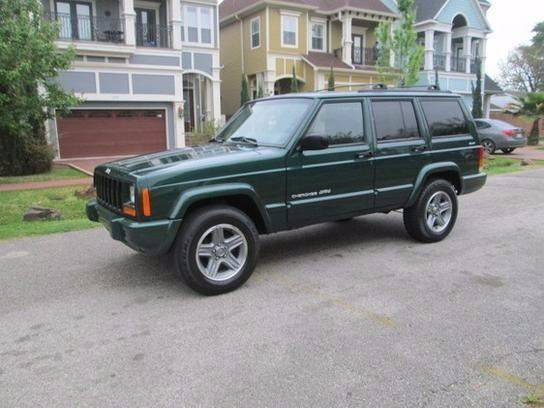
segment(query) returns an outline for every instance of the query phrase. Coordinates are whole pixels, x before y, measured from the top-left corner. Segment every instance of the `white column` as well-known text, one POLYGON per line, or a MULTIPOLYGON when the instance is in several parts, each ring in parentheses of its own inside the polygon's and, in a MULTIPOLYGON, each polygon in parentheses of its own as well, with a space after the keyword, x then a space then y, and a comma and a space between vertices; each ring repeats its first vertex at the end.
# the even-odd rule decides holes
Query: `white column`
POLYGON ((452 36, 451 32, 446 32, 444 38, 444 42, 445 42, 444 46, 446 62, 445 60, 445 69, 447 72, 451 71, 451 56, 452 52, 451 48, 452 44, 452 36))
POLYGON ((464 36, 466 37, 463 37, 463 48, 464 56, 466 63, 466 73, 470 73, 471 71, 471 62, 472 56, 471 49, 472 41, 472 37, 468 36, 464 36))
POLYGON ((268 55, 267 58, 267 70, 263 74, 263 92, 264 96, 274 95, 274 90, 276 75, 275 69, 276 65, 276 58, 272 56, 268 55))
POLYGON ((135 28, 136 18, 136 14, 134 10, 134 4, 133 0, 122 0, 122 9, 121 18, 124 19, 125 29, 125 42, 127 45, 134 46, 136 45, 136 37, 135 28))
POLYGON ((184 123, 183 108, 184 104, 182 100, 181 102, 174 102, 173 105, 174 122, 175 144, 174 148, 180 148, 185 146, 185 134, 184 123))
POLYGON ((352 16, 346 13, 341 17, 342 25, 342 59, 345 64, 352 65, 352 16))
MULTIPOLYGON (((391 67, 395 67, 395 54, 394 52, 390 52, 390 65, 391 67)), ((390 25, 390 37, 392 38, 394 34, 394 24, 398 24, 395 22, 390 25)))
POLYGON ((172 45, 173 49, 179 50, 182 48, 181 41, 182 17, 181 19, 181 0, 168 0, 169 12, 169 23, 172 27, 172 45))
POLYGON ((214 121, 216 125, 222 125, 223 123, 221 112, 221 89, 220 70, 221 72, 219 57, 218 53, 213 56, 212 81, 212 94, 213 102, 212 107, 213 111, 212 113, 214 121))
POLYGON ((434 69, 434 30, 425 30, 425 60, 424 69, 431 71, 434 69))

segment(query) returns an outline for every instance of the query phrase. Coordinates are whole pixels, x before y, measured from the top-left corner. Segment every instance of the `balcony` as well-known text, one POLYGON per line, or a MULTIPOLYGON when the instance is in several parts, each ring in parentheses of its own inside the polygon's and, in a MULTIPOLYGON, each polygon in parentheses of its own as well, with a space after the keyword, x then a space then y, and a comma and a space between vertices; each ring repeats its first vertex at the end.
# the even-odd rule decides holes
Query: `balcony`
POLYGON ((436 52, 433 56, 433 63, 434 69, 443 70, 441 71, 446 70, 446 55, 444 54, 438 54, 436 52))
POLYGON ((169 25, 136 24, 136 46, 149 47, 172 48, 172 25, 169 25))
POLYGON ((466 58, 462 57, 451 57, 451 71, 456 72, 466 73, 466 58))
MULTIPOLYGON (((371 66, 375 66, 377 63, 378 55, 378 51, 376 48, 354 47, 352 49, 352 58, 351 60, 353 65, 371 66)), ((338 48, 333 51, 336 58, 342 60, 342 48, 338 48)))
POLYGON ((119 43, 123 44, 125 41, 125 25, 124 20, 120 19, 106 17, 102 18, 87 16, 80 16, 74 17, 69 14, 57 13, 48 13, 44 16, 51 21, 57 21, 59 25, 59 39, 66 41, 87 41, 115 43, 119 43))

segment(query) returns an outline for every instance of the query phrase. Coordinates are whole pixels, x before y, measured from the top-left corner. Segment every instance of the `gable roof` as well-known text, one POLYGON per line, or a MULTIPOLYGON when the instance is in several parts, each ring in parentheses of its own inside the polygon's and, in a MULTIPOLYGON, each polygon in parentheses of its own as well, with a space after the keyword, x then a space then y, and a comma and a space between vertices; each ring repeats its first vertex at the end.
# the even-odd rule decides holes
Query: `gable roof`
MULTIPOLYGON (((395 14, 395 10, 393 10, 380 0, 282 0, 282 3, 290 3, 308 8, 308 7, 323 12, 331 12, 343 8, 352 8, 372 11, 389 14, 395 14)), ((265 4, 268 0, 224 0, 219 7, 220 21, 232 15, 257 4, 265 4)))
POLYGON ((448 0, 416 0, 416 22, 431 20, 435 18, 438 13, 444 5, 448 0))
POLYGON ((503 94, 504 92, 502 88, 488 75, 487 74, 485 75, 484 84, 485 94, 503 94))

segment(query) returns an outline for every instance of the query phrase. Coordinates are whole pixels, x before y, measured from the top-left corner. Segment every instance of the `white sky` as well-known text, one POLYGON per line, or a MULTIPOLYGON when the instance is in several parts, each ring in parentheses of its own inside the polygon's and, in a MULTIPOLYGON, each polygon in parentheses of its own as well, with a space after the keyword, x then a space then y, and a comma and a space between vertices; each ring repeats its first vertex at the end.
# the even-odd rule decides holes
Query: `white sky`
POLYGON ((491 0, 492 5, 488 12, 487 16, 493 31, 488 38, 487 51, 486 70, 489 75, 497 80, 500 73, 499 63, 505 60, 510 50, 521 44, 529 42, 532 37, 531 31, 539 21, 544 21, 544 0, 491 0))

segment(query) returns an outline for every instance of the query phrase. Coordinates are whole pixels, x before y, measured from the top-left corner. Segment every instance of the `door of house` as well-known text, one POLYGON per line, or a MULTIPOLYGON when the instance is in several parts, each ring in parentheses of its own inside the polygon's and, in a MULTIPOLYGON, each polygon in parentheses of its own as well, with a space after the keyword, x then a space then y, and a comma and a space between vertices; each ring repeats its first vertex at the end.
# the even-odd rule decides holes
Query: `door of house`
POLYGON ((56 4, 56 17, 60 24, 60 31, 59 38, 64 39, 92 40, 93 27, 92 10, 91 3, 83 2, 74 2, 58 1, 56 4))
POLYGON ((151 46, 155 47, 159 45, 158 43, 157 26, 157 20, 156 11, 153 9, 135 8, 136 16, 136 37, 137 45, 142 46, 151 46))
POLYGON ((353 35, 352 36, 352 58, 353 64, 363 64, 363 35, 355 34, 353 35))

